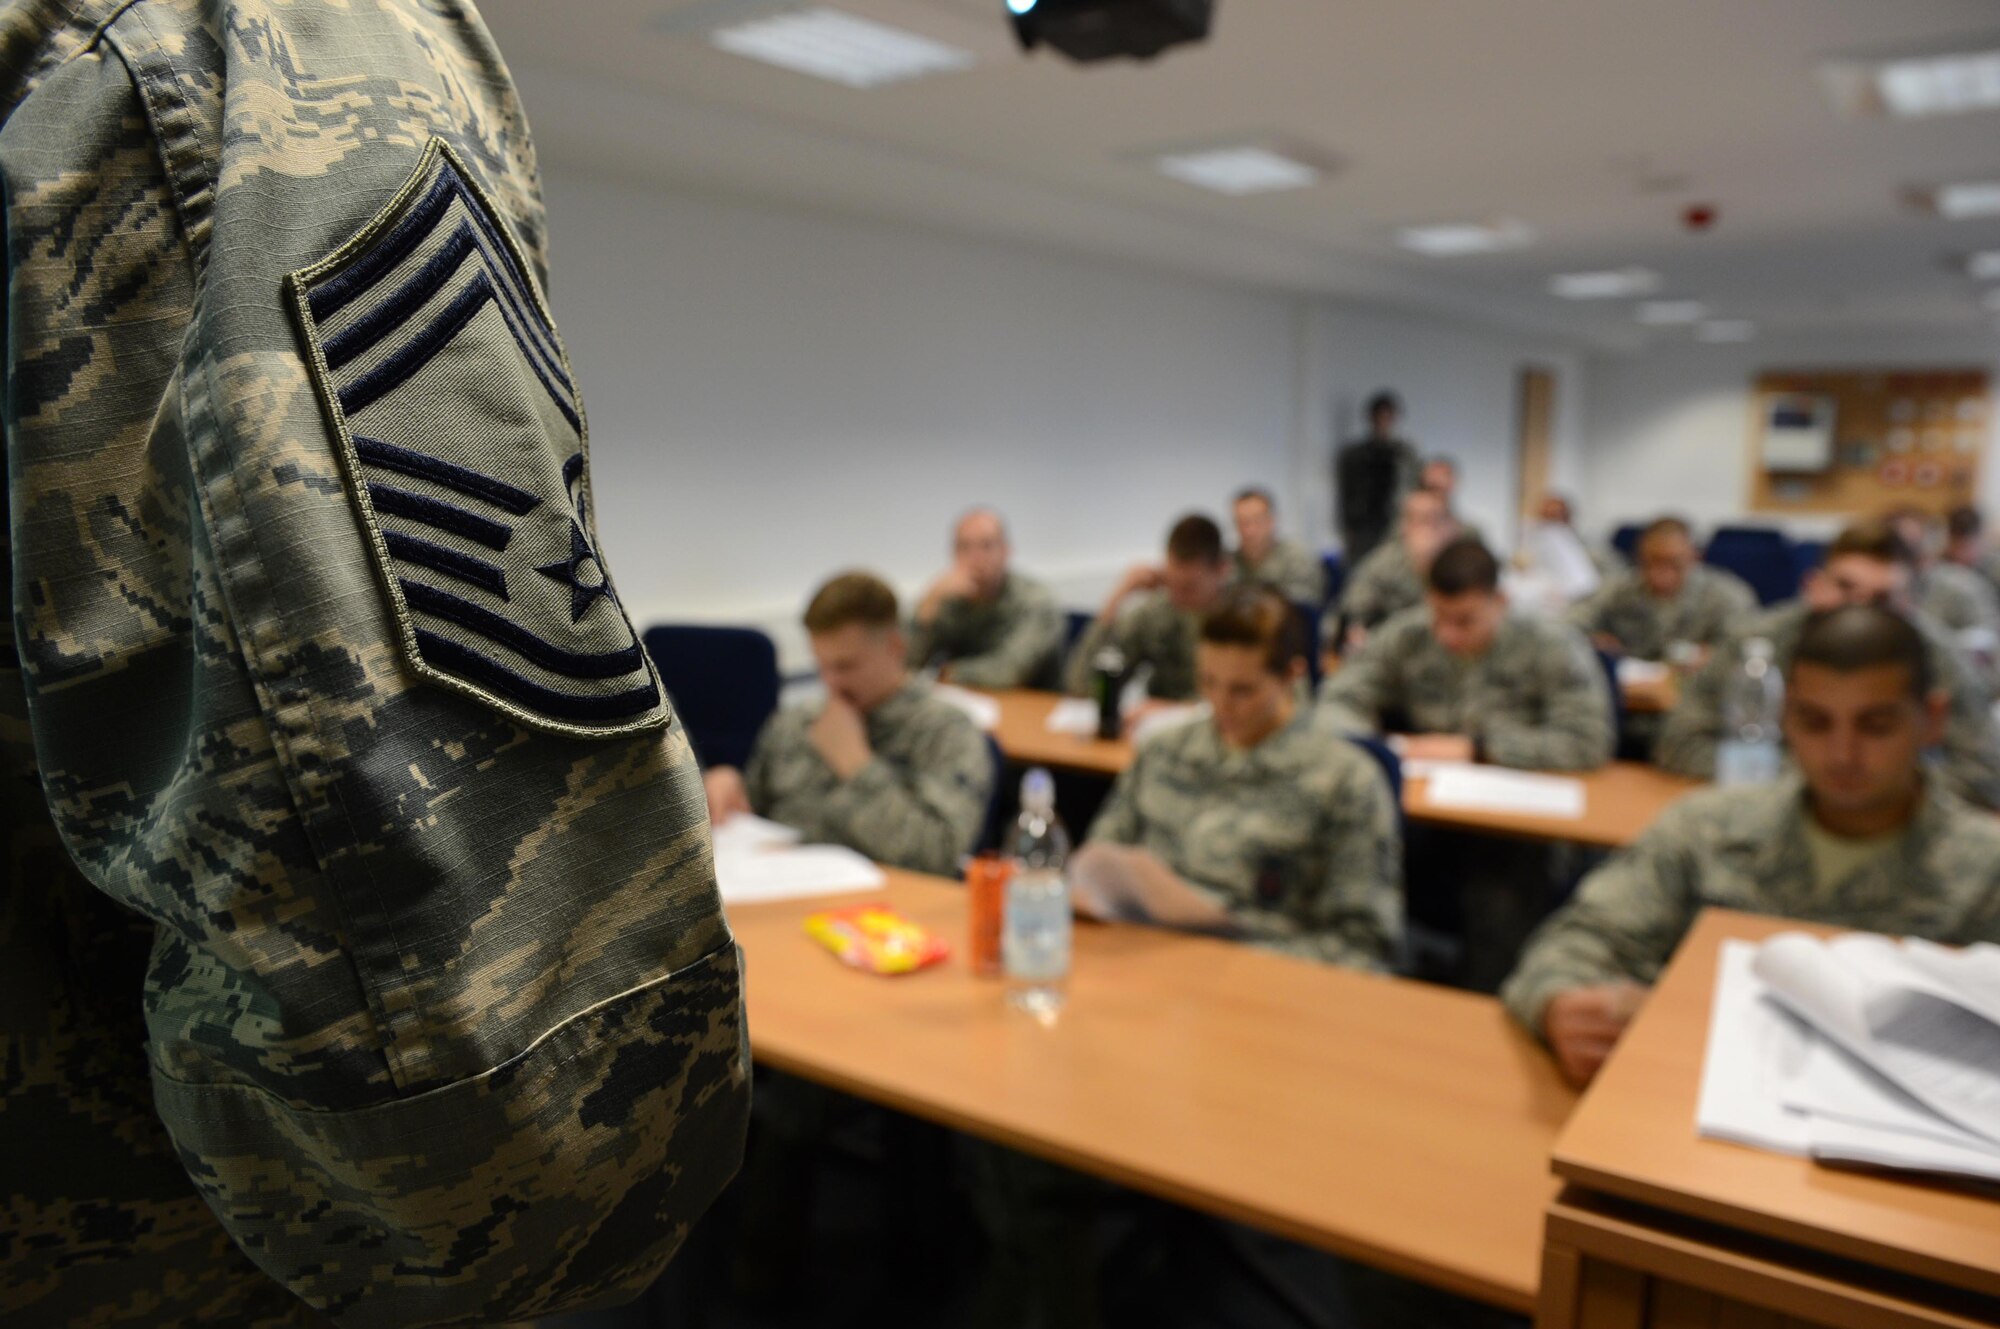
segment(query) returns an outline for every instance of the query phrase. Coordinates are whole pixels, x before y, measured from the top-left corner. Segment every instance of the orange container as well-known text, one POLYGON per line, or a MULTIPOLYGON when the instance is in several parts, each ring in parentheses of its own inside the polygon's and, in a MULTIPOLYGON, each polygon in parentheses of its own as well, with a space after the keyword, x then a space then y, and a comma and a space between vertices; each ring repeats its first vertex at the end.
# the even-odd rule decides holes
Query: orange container
POLYGON ((1013 862, 991 851, 975 856, 966 869, 969 923, 967 954, 968 964, 977 976, 996 977, 1002 974, 1002 932, 1007 884, 1013 871, 1013 862))

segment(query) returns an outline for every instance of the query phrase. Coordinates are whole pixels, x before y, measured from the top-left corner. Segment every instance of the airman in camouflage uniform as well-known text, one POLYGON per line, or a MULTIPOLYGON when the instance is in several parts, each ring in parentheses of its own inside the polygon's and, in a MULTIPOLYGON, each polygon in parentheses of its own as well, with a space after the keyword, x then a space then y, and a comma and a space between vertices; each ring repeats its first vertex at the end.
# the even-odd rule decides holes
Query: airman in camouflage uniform
POLYGON ((1627 569, 1611 573, 1604 587, 1571 610, 1569 621, 1590 636, 1610 638, 1621 653, 1642 660, 1659 661, 1667 659, 1671 644, 1685 642, 1712 648, 1725 640, 1732 626, 1758 608, 1755 593, 1739 579, 1726 572, 1696 564, 1687 569, 1685 581, 1678 593, 1665 599, 1652 593, 1639 569, 1627 569))
POLYGON ((1131 766, 1121 774, 1090 832, 1089 841, 1131 845, 1149 850, 1185 880, 1225 908, 1249 940, 1268 949, 1360 968, 1388 969, 1394 961, 1401 924, 1399 817, 1379 766, 1359 748, 1320 725, 1309 706, 1302 705, 1286 727, 1245 752, 1226 746, 1210 720, 1196 720, 1165 730, 1142 744, 1131 766))
POLYGON ((749 1089, 737 952, 718 908, 695 763, 598 559, 581 406, 545 301, 544 220, 527 129, 499 56, 479 19, 460 5, 364 0, 335 9, 247 2, 44 0, 0 14, 0 153, 8 231, 7 548, 18 657, 0 662, 7 860, 0 911, 0 1319, 23 1324, 490 1323, 624 1299, 647 1285, 738 1165, 749 1089))
POLYGON ((1573 900, 1536 933, 1502 995, 1522 1024, 1548 1039, 1567 1073, 1579 1081, 1591 1076, 1636 1008, 1637 986, 1653 983, 1703 907, 1716 906, 1961 944, 2000 941, 2000 821, 1965 804, 1924 771, 1920 751, 1944 721, 1944 703, 1929 675, 1927 646, 1907 619, 1866 604, 1814 615, 1798 636, 1789 671, 1785 729, 1799 768, 1769 785, 1697 791, 1670 808, 1634 845, 1586 879, 1573 900))
POLYGON ((1377 546, 1354 570, 1343 588, 1339 604, 1341 616, 1350 623, 1371 631, 1396 615, 1423 603, 1423 578, 1399 533, 1377 546))
POLYGON ((1952 632, 1983 632, 1990 635, 2000 634, 2000 590, 1974 569, 1947 562, 1937 562, 1921 573, 1913 584, 1912 595, 1922 612, 1952 632))
POLYGON ((956 597, 945 599, 930 622, 913 621, 910 627, 910 662, 915 668, 942 661, 953 683, 983 688, 1047 687, 1055 682, 1062 635, 1062 617, 1055 595, 1047 586, 1009 571, 991 600, 956 597))
POLYGON ((799 829, 808 841, 843 844, 882 863, 921 872, 953 876, 980 831, 996 777, 985 739, 963 711, 931 695, 929 685, 914 679, 865 715, 867 738, 875 758, 850 779, 842 781, 811 742, 810 731, 825 702, 787 707, 770 721, 758 738, 744 777, 751 806, 760 815, 799 829))
POLYGON ((1317 608, 1324 598, 1325 571, 1322 562, 1303 545, 1291 540, 1278 539, 1262 563, 1251 564, 1240 548, 1232 554, 1233 577, 1236 584, 1260 584, 1270 586, 1292 603, 1317 608))
POLYGON ((1232 509, 1239 542, 1232 554, 1233 584, 1259 584, 1271 587, 1289 602, 1318 611, 1325 598, 1325 571, 1322 561, 1297 542, 1277 536, 1275 500, 1267 490, 1253 486, 1237 493, 1232 509))
POLYGON ((1454 655, 1441 644, 1433 630, 1429 607, 1418 607, 1393 618, 1321 685, 1320 702, 1325 720, 1348 732, 1377 734, 1392 719, 1411 732, 1473 736, 1480 757, 1497 765, 1544 770, 1591 770, 1610 760, 1614 743, 1611 706, 1604 672, 1589 646, 1573 628, 1524 615, 1507 614, 1488 649, 1473 659, 1454 655))
POLYGON ((1586 879, 1573 902, 1542 927, 1502 992, 1510 1009, 1528 1027, 1538 1030, 1548 997, 1563 989, 1623 979, 1652 984, 1701 910, 1712 906, 1892 933, 1924 936, 1943 943, 2000 942, 2000 821, 1967 805, 1933 781, 1907 834, 1887 851, 1834 882, 1820 881, 1808 837, 1804 778, 1792 771, 1770 786, 1697 790, 1668 809, 1636 843, 1586 879))
MULTIPOLYGON (((1774 663, 1787 670, 1800 632, 1814 609, 1805 600, 1778 605, 1741 623, 1735 633, 1682 688, 1679 701, 1664 723, 1654 759, 1664 769, 1700 779, 1714 778, 1717 746, 1724 732, 1723 697, 1728 683, 1742 666, 1745 643, 1760 637, 1772 643, 1774 663)), ((1993 723, 1991 694, 1944 631, 1922 614, 1911 616, 1930 652, 1929 672, 1951 699, 1939 761, 1939 775, 1960 797, 1983 807, 2000 809, 2000 732, 1993 723)))
POLYGON ((1218 526, 1206 516, 1191 514, 1177 521, 1168 538, 1165 562, 1161 566, 1142 565, 1129 570, 1072 651, 1065 672, 1065 687, 1073 694, 1088 695, 1092 689, 1097 656, 1107 646, 1117 646, 1129 673, 1150 668, 1149 694, 1156 699, 1190 700, 1196 693, 1195 654, 1202 616, 1216 606, 1228 585, 1229 565, 1218 526))

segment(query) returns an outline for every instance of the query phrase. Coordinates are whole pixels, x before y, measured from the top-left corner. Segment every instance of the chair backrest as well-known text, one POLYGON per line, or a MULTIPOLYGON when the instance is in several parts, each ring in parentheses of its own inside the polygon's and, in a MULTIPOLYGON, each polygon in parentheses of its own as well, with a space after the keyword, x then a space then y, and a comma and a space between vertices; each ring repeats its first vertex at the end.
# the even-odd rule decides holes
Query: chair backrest
POLYGON ((1324 592, 1322 610, 1337 605, 1344 589, 1348 570, 1342 551, 1323 551, 1321 556, 1324 573, 1324 592))
POLYGON ((1765 606, 1791 598, 1798 592, 1799 574, 1790 541, 1779 530, 1757 527, 1720 527, 1713 534, 1704 553, 1704 562, 1732 572, 1749 584, 1765 606))
POLYGON ((1305 649, 1309 686, 1316 692, 1322 680, 1322 651, 1320 643, 1322 612, 1321 608, 1294 601, 1293 607, 1300 618, 1304 634, 1305 649))
POLYGON ((1608 686, 1614 747, 1622 743, 1626 727, 1627 708, 1618 671, 1619 655, 1601 648, 1593 649, 1605 674, 1608 686))
POLYGON ((1628 523, 1619 526, 1614 533, 1611 541, 1612 547, 1629 562, 1637 563, 1637 546, 1645 528, 1641 523, 1628 523))
POLYGON ((778 707, 780 686, 776 649, 770 637, 757 629, 686 624, 652 626, 642 636, 644 647, 652 657, 699 760, 704 767, 746 765, 758 732, 778 707))
POLYGON ((1820 540, 1794 541, 1792 545, 1793 562, 1801 583, 1807 573, 1814 571, 1823 564, 1828 542, 1820 540))
POLYGON ((1006 772, 1006 759, 999 743, 992 733, 983 734, 988 749, 992 773, 992 783, 981 832, 972 852, 1000 849, 1004 829, 1001 818, 1001 812, 1005 801, 1003 797, 1006 772))
POLYGON ((1394 804, 1397 809, 1399 825, 1403 819, 1403 778, 1400 759, 1384 738, 1358 735, 1345 735, 1348 741, 1365 752, 1377 762, 1383 772, 1394 804))
POLYGON ((1079 641, 1096 616, 1088 611, 1066 610, 1063 643, 1061 655, 1065 666, 1079 641))

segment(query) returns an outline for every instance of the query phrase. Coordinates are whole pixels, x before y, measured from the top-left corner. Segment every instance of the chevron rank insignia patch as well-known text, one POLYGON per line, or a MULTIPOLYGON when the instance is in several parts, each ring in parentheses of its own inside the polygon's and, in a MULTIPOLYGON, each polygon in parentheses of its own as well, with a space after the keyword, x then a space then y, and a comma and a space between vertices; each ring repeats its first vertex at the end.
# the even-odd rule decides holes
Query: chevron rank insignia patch
POLYGON ((359 510, 398 624, 404 657, 418 676, 482 700, 527 725, 574 736, 608 736, 660 725, 668 718, 662 687, 627 618, 596 548, 587 493, 585 424, 566 354, 519 247, 470 171, 446 144, 434 138, 405 186, 358 234, 320 263, 290 275, 286 284, 308 348, 307 360, 334 429, 352 499, 359 510))

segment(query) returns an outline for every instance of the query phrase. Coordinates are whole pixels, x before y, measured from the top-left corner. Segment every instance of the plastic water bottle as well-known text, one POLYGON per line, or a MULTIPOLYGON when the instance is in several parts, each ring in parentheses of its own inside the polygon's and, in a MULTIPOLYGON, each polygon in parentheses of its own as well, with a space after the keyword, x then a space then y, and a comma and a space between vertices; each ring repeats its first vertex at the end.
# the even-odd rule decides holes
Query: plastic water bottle
POLYGON ((1053 781, 1047 769, 1033 768, 1024 775, 1021 790, 1021 810, 1012 841, 1014 870, 1007 886, 1002 943, 1002 952, 1009 1002, 1018 1009, 1046 1019, 1060 1009, 1070 965, 1072 911, 1064 868, 1071 842, 1055 810, 1053 781))
POLYGON ((1742 659, 1729 680, 1723 700, 1724 733, 1717 752, 1716 781, 1722 785, 1767 784, 1777 778, 1782 768, 1780 725, 1784 684, 1774 660, 1772 642, 1763 638, 1754 638, 1745 643, 1742 659))

